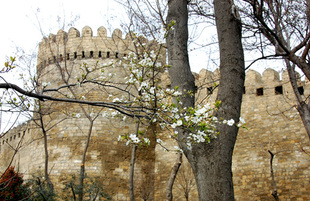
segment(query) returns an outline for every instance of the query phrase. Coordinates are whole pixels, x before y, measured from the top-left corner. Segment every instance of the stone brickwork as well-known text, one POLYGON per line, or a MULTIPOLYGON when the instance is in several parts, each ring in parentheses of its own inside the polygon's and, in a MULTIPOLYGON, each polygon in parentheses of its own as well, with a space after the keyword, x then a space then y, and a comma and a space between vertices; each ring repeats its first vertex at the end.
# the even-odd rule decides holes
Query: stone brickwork
MULTIPOLYGON (((310 186, 309 182, 310 168, 310 150, 309 141, 298 113, 294 106, 294 96, 286 73, 282 73, 282 80, 278 72, 268 68, 262 75, 252 70, 247 72, 242 107, 242 117, 246 120, 248 129, 240 129, 233 157, 233 175, 236 200, 273 200, 271 193, 273 189, 270 173, 270 155, 268 150, 275 154, 273 162, 274 174, 279 194, 281 200, 310 200, 310 186)), ((74 83, 74 77, 82 73, 80 66, 87 62, 88 66, 93 66, 119 59, 135 49, 129 33, 123 40, 121 30, 115 30, 111 37, 107 37, 105 28, 100 27, 95 37, 90 27, 84 27, 81 34, 76 28, 71 28, 67 33, 61 30, 55 35, 51 35, 40 43, 38 57, 38 73, 40 77, 40 82, 51 82, 51 87, 58 87, 61 83, 59 66, 72 72, 72 77, 68 79, 70 83, 74 83)), ((99 116, 94 122, 93 131, 85 165, 87 175, 98 180, 108 194, 112 196, 113 200, 128 200, 128 180, 131 148, 117 141, 118 135, 135 131, 135 123, 129 119, 122 121, 99 116)), ((86 139, 89 122, 85 116, 78 118, 68 117, 73 113, 78 113, 80 109, 77 105, 58 103, 45 103, 44 107, 54 111, 44 119, 49 122, 48 141, 50 174, 58 189, 63 189, 73 175, 77 175, 81 164, 81 158, 86 139)), ((12 164, 28 178, 33 174, 44 169, 44 152, 42 132, 34 122, 30 121, 22 125, 16 127, 0 137, 0 172, 5 169, 15 154, 12 164)), ((175 162, 177 155, 173 152, 166 152, 158 144, 155 149, 155 189, 154 200, 164 200, 166 186, 172 166, 175 162)), ((213 84, 218 82, 218 71, 212 72, 201 70, 199 74, 195 74, 198 88, 197 102, 204 102, 207 96, 211 94, 211 99, 215 99, 216 89, 213 84)), ((136 194, 139 201, 145 193, 143 187, 149 185, 143 180, 146 164, 145 157, 153 157, 140 148, 137 153, 137 158, 135 170, 136 194)), ((181 186, 186 181, 193 181, 193 176, 186 169, 186 158, 181 169, 184 173, 178 176, 174 189, 175 200, 185 200, 181 186)), ((107 100, 109 93, 118 96, 114 91, 104 91, 81 87, 77 89, 77 94, 86 96, 87 100, 107 100)), ((119 72, 117 67, 105 70, 105 75, 116 74, 110 78, 115 81, 123 79, 127 72, 119 72)), ((175 142, 163 133, 159 133, 167 148, 173 149, 175 142)), ((305 96, 309 95, 310 85, 304 81, 299 81, 300 91, 305 96)), ((190 193, 190 200, 197 200, 197 193, 194 186, 190 193)), ((169 85, 168 76, 163 74, 162 81, 169 85)), ((88 110, 100 111, 100 109, 87 107, 88 110)))

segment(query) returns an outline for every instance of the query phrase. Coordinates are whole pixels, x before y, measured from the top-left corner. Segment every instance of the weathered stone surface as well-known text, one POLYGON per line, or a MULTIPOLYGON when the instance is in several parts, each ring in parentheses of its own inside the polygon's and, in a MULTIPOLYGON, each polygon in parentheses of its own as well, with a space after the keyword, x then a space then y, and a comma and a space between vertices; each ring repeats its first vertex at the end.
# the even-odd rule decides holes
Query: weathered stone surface
MULTIPOLYGON (((286 73, 282 73, 282 81, 279 74, 272 69, 268 69, 261 75, 253 70, 247 71, 241 116, 246 120, 248 129, 240 129, 233 157, 233 175, 236 200, 273 200, 271 193, 273 189, 270 173, 270 156, 268 150, 275 154, 273 165, 275 178, 279 195, 281 200, 310 200, 310 191, 309 178, 310 172, 309 141, 298 113, 294 106, 295 99, 286 73)), ((61 30, 55 35, 51 35, 40 43, 38 57, 38 72, 41 76, 40 82, 51 82, 52 87, 57 86, 61 83, 56 63, 68 67, 72 70, 73 76, 81 74, 80 66, 86 61, 90 67, 97 65, 97 61, 107 63, 113 59, 121 58, 135 49, 128 33, 123 40, 121 30, 114 30, 112 37, 107 37, 105 27, 99 27, 97 36, 93 36, 92 28, 84 27, 81 33, 74 28, 70 29, 68 34, 61 30)), ((94 123, 92 136, 85 166, 87 175, 93 178, 97 177, 108 194, 112 196, 114 200, 128 200, 128 180, 131 148, 116 140, 119 134, 134 132, 134 124, 131 120, 122 121, 99 116, 94 123)), ((79 118, 68 118, 55 126, 49 131, 48 142, 50 156, 49 163, 51 177, 58 189, 62 189, 75 173, 76 176, 80 168, 83 149, 86 142, 86 134, 89 123, 83 115, 79 118)), ((0 171, 4 171, 11 160, 16 148, 20 147, 13 160, 13 165, 28 178, 34 173, 44 169, 44 154, 41 130, 30 121, 13 129, 0 137, 0 171)), ((176 159, 176 154, 172 152, 166 152, 157 144, 155 162, 155 200, 164 200, 166 186, 172 166, 176 159)), ((215 99, 216 89, 214 83, 218 83, 219 76, 218 71, 214 72, 203 70, 196 76, 196 85, 200 86, 197 95, 198 102, 205 102, 207 96, 212 93, 211 99, 215 99)), ((57 122, 72 112, 79 113, 79 107, 73 104, 55 103, 44 103, 57 112, 44 119, 52 124, 57 122)), ((174 188, 174 194, 175 200, 184 200, 182 185, 186 182, 193 182, 193 177, 187 169, 185 157, 181 170, 174 188)), ((143 176, 146 166, 144 161, 145 153, 138 149, 135 179, 137 186, 136 193, 139 198, 143 193, 143 176)), ((114 91, 105 92, 81 87, 76 92, 81 95, 88 91, 86 99, 91 100, 106 100, 109 93, 118 96, 114 91)), ((126 72, 119 72, 117 67, 106 71, 106 75, 115 73, 114 80, 123 79, 126 72)), ((165 146, 169 149, 173 149, 175 142, 164 133, 160 133, 161 139, 165 141, 165 146)), ((303 81, 299 81, 299 86, 303 88, 304 96, 309 96, 310 85, 303 81)), ((193 188, 190 192, 190 200, 197 200, 197 191, 193 188)), ((169 86, 168 76, 164 74, 162 78, 163 85, 169 86)), ((73 77, 70 82, 74 81, 73 77)))

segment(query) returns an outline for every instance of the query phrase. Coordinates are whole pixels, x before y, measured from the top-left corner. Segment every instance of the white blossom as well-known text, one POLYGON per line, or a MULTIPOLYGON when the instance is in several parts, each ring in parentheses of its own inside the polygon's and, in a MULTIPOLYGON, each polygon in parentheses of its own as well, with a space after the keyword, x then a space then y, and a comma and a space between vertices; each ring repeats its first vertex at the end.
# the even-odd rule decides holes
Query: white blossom
POLYGON ((132 142, 136 144, 140 142, 140 139, 134 134, 130 134, 129 137, 130 138, 132 142))
POLYGON ((91 112, 89 116, 92 117, 96 116, 95 115, 95 113, 91 112))
POLYGON ((227 121, 227 125, 231 126, 236 122, 232 119, 231 119, 227 121))
POLYGON ((107 111, 105 111, 102 113, 102 117, 108 117, 109 116, 107 111))
POLYGON ((158 144, 163 144, 163 141, 159 138, 157 138, 156 141, 158 144))
POLYGON ((171 95, 175 96, 179 96, 183 94, 182 93, 178 91, 176 91, 171 95))
POLYGON ((148 145, 150 145, 150 140, 147 138, 143 138, 144 142, 148 145))
POLYGON ((50 86, 52 84, 49 82, 43 82, 42 85, 44 87, 50 86))
POLYGON ((174 147, 178 152, 183 153, 183 150, 178 146, 174 146, 174 147))
POLYGON ((112 102, 120 102, 122 101, 118 98, 114 98, 112 102))
POLYGON ((243 124, 245 124, 245 120, 241 117, 239 117, 239 121, 243 124))
POLYGON ((182 124, 182 120, 178 120, 176 124, 177 126, 181 126, 182 124))

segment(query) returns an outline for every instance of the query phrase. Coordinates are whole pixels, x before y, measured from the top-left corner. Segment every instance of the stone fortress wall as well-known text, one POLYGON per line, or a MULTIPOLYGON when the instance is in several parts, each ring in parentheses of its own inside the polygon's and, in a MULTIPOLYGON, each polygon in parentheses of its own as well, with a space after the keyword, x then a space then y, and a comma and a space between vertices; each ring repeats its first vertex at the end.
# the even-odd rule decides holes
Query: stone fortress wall
MULTIPOLYGON (((286 73, 284 72, 281 80, 279 73, 267 68, 262 75, 252 70, 247 71, 242 108, 242 117, 246 120, 248 129, 240 129, 233 157, 233 171, 236 200, 273 200, 271 193, 273 189, 270 173, 270 156, 268 149, 275 155, 273 165, 276 183, 281 200, 310 200, 310 186, 309 182, 310 168, 310 150, 309 141, 298 113, 294 106, 295 99, 286 73)), ((51 85, 57 86, 60 79, 56 69, 58 65, 65 67, 77 75, 81 72, 77 68, 87 62, 89 66, 96 65, 98 60, 107 63, 112 59, 118 59, 135 50, 129 34, 123 40, 121 30, 115 30, 111 37, 107 37, 105 28, 100 27, 97 32, 97 36, 93 36, 92 30, 88 27, 84 27, 81 34, 76 28, 71 28, 67 33, 61 30, 55 35, 51 35, 40 43, 38 57, 38 71, 41 75, 41 82, 48 82, 52 80, 51 85)), ((93 177, 100 177, 104 188, 115 200, 128 200, 128 181, 130 157, 130 148, 117 141, 118 134, 134 132, 134 125, 131 120, 117 121, 99 116, 94 123, 93 132, 87 157, 86 168, 87 175, 93 177)), ((86 132, 88 128, 87 117, 81 116, 81 118, 69 118, 60 122, 49 130, 49 144, 50 160, 49 164, 51 177, 59 188, 63 188, 73 174, 77 174, 80 168, 82 151, 86 141, 86 132)), ((44 168, 44 155, 42 135, 38 127, 34 123, 28 122, 13 129, 0 137, 0 171, 4 170, 14 154, 14 148, 21 146, 13 161, 13 165, 28 178, 35 172, 44 168)), ((176 159, 176 154, 171 152, 164 152, 161 147, 157 145, 155 159, 155 191, 154 200, 163 200, 165 196, 165 190, 171 169, 176 159)), ((197 99, 201 103, 211 92, 213 100, 217 91, 213 87, 218 78, 218 71, 212 72, 201 70, 199 74, 195 74, 198 88, 197 99)), ((142 183, 143 161, 145 156, 141 150, 137 153, 136 178, 136 193, 140 199, 143 195, 143 186, 148 184, 142 183)), ((52 124, 59 121, 66 116, 62 113, 77 112, 79 108, 71 105, 58 104, 50 106, 58 111, 61 107, 62 114, 58 113, 52 114, 48 119, 52 124)), ((182 180, 180 177, 174 187, 175 200, 184 200, 181 188, 182 180)), ((305 97, 309 95, 310 85, 304 81, 299 81, 300 91, 305 97)), ((95 89, 89 95, 90 99, 105 98, 102 93, 97 93, 95 89)), ((165 146, 172 148, 176 143, 166 137, 165 146)), ((197 200, 197 193, 192 189, 190 200, 197 200)), ((112 79, 124 79, 118 76, 112 79)), ((192 179, 189 173, 186 179, 192 179)))

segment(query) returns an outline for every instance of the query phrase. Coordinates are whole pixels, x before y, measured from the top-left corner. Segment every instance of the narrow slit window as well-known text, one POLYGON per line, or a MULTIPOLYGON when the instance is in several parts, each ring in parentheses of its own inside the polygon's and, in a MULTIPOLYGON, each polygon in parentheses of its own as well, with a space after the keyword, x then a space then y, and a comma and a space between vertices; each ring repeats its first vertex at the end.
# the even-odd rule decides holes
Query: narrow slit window
POLYGON ((82 58, 85 58, 85 53, 86 52, 82 51, 82 58))
POLYGON ((256 95, 259 96, 263 96, 264 95, 264 91, 263 88, 260 88, 256 89, 256 95))
POLYGON ((115 54, 116 59, 117 58, 119 57, 119 53, 117 51, 115 54))
POLYGON ((283 94, 283 87, 282 86, 278 86, 276 87, 275 88, 275 93, 276 95, 283 94))
POLYGON ((102 56, 102 54, 100 50, 99 53, 98 57, 101 58, 102 56))
POLYGON ((70 58, 70 54, 68 52, 67 56, 67 60, 71 59, 70 58))
POLYGON ((300 95, 304 95, 304 90, 303 86, 300 86, 299 88, 298 86, 298 90, 300 95))
POLYGON ((14 135, 13 139, 15 140, 16 139, 16 135, 14 135))
POLYGON ((10 138, 10 141, 12 141, 12 135, 10 138))
POLYGON ((78 58, 77 57, 77 52, 74 52, 74 59, 78 58))
POLYGON ((19 132, 18 134, 18 138, 20 138, 21 134, 19 132))
POLYGON ((61 53, 60 56, 59 60, 62 61, 63 61, 63 55, 61 53))
POLYGON ((93 56, 93 51, 90 51, 90 58, 94 57, 93 56))
POLYGON ((107 52, 107 58, 110 58, 110 52, 107 52))

